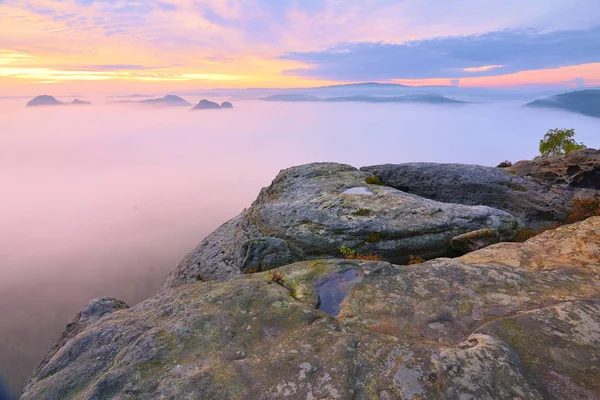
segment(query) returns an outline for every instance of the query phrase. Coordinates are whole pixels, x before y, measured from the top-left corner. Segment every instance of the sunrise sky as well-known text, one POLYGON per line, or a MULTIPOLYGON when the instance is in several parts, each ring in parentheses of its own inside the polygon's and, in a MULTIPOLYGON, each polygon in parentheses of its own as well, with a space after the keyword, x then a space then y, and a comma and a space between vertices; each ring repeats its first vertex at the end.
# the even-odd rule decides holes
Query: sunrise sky
POLYGON ((115 93, 145 91, 153 92, 231 87, 303 87, 337 83, 371 81, 424 85, 496 86, 507 87, 542 84, 575 87, 600 85, 600 8, 595 0, 211 0, 0 0, 0 95, 33 95, 50 88, 53 93, 115 93))

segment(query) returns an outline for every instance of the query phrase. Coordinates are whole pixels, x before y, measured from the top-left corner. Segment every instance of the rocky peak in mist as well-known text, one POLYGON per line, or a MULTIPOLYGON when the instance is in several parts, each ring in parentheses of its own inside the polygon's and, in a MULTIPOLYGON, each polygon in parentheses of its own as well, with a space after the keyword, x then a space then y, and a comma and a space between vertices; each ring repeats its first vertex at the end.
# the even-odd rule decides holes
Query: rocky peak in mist
POLYGON ((43 106, 48 106, 63 105, 64 103, 58 100, 54 97, 50 95, 39 95, 34 98, 28 102, 26 106, 28 107, 43 106))
POLYGON ((221 109, 221 107, 218 103, 214 102, 204 99, 202 99, 197 105, 192 108, 192 110, 198 110, 217 109, 221 109))
POLYGON ((58 100, 54 97, 50 95, 40 95, 37 96, 26 104, 27 107, 46 106, 69 105, 90 105, 92 102, 84 101, 79 99, 75 99, 69 103, 66 103, 58 100))
POLYGON ((191 105, 191 103, 179 96, 175 95, 167 95, 161 98, 148 99, 139 101, 139 103, 153 105, 176 106, 187 106, 191 105))
POLYGON ((226 101, 221 103, 221 108, 225 109, 229 109, 233 108, 233 106, 231 102, 228 102, 226 101))

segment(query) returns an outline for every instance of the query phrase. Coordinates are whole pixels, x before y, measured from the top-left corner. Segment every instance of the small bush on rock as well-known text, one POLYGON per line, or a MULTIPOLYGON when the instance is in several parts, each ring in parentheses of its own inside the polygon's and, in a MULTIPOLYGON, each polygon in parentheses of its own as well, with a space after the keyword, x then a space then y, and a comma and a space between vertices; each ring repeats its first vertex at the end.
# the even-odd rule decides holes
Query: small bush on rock
POLYGON ((340 248, 340 252, 345 258, 350 259, 354 258, 356 255, 356 251, 352 249, 345 246, 343 246, 340 248))
POLYGON ((370 176, 366 178, 365 181, 367 184, 382 185, 381 181, 380 180, 377 176, 370 176))
POLYGON ((505 160, 497 165, 497 168, 506 168, 512 166, 512 162, 507 160, 505 160))
POLYGON ((573 129, 551 129, 546 133, 544 137, 539 143, 540 157, 559 156, 566 155, 572 151, 587 148, 583 143, 577 143, 574 138, 575 133, 573 129))

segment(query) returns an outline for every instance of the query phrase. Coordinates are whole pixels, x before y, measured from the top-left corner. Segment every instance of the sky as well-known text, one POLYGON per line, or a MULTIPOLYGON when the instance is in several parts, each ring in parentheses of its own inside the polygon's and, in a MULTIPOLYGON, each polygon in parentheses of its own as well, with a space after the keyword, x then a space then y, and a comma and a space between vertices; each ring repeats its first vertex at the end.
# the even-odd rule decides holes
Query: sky
POLYGON ((260 87, 306 87, 364 81, 391 82, 413 85, 442 85, 508 87, 539 85, 580 87, 600 85, 600 8, 595 0, 184 0, 0 0, 0 96, 38 94, 41 88, 64 94, 85 92, 114 93, 144 91, 161 92, 196 89, 260 87))

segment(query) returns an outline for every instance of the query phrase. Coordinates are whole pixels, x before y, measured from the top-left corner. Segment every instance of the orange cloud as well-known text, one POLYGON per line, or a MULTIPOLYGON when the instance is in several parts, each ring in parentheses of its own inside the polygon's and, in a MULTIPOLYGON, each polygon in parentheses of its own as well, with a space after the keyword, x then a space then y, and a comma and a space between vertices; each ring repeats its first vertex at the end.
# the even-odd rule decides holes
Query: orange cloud
MULTIPOLYGON (((555 84, 564 84, 568 87, 575 80, 581 78, 589 84, 600 84, 600 63, 592 63, 551 69, 524 71, 515 73, 497 76, 460 78, 460 86, 469 87, 514 87, 527 85, 544 84, 550 85, 555 84)), ((425 85, 449 85, 451 80, 434 78, 435 79, 422 79, 394 80, 394 82, 402 84, 418 86, 425 85)))
POLYGON ((463 68, 463 71, 468 72, 482 72, 494 69, 503 67, 503 65, 490 65, 486 66, 474 67, 467 68, 463 68))

